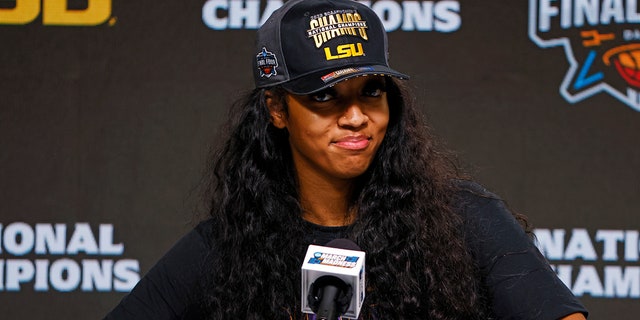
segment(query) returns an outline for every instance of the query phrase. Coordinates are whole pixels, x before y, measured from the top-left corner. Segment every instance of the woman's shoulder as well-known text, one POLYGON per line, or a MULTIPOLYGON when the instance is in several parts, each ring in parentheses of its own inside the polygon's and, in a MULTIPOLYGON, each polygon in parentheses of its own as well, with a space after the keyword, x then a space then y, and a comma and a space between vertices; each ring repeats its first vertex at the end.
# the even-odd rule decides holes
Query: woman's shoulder
POLYGON ((214 232, 214 222, 212 218, 208 218, 201 221, 195 226, 191 232, 195 236, 197 236, 199 240, 208 243, 208 246, 211 246, 210 240, 214 232))
POLYGON ((492 192, 483 185, 475 180, 456 179, 452 181, 453 188, 457 191, 459 195, 474 195, 484 197, 494 198, 498 198, 498 196, 492 192))
POLYGON ((193 299, 199 289, 199 284, 202 280, 204 268, 210 258, 211 246, 211 235, 213 231, 213 221, 209 219, 199 223, 177 241, 144 276, 130 293, 124 297, 120 303, 107 315, 105 319, 176 319, 189 312, 199 312, 198 306, 193 304, 198 300, 193 299))
POLYGON ((472 180, 454 180, 452 184, 454 192, 453 202, 452 204, 456 212, 460 213, 464 216, 467 214, 476 214, 488 205, 500 203, 504 202, 499 196, 489 190, 481 184, 472 180))
POLYGON ((477 258, 484 262, 499 251, 514 251, 525 250, 533 246, 530 237, 507 205, 505 201, 479 183, 472 181, 456 181, 456 192, 453 202, 454 211, 463 219, 463 229, 466 240, 470 248, 477 258))
POLYGON ((455 194, 452 201, 452 205, 455 212, 461 215, 464 221, 468 222, 494 225, 498 223, 505 223, 518 225, 519 229, 521 227, 515 218, 513 212, 502 198, 478 182, 470 180, 455 180, 453 185, 455 194))
POLYGON ((483 283, 491 297, 493 311, 497 318, 521 318, 554 319, 576 312, 586 313, 586 310, 554 273, 545 259, 535 246, 532 239, 507 205, 501 198, 483 186, 473 181, 456 181, 456 196, 454 202, 456 210, 462 217, 465 240, 476 262, 483 279, 483 283))

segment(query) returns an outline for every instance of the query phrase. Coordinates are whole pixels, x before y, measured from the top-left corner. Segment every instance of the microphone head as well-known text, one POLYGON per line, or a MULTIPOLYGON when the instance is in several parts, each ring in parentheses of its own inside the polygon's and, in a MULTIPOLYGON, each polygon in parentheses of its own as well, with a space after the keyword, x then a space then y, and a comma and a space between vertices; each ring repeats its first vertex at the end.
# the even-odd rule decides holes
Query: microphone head
POLYGON ((325 246, 328 247, 343 249, 357 251, 361 251, 360 247, 354 242, 348 239, 340 238, 329 241, 325 246))
POLYGON ((336 311, 343 315, 347 311, 353 297, 353 289, 350 284, 345 283, 343 280, 335 276, 329 275, 323 275, 318 278, 310 285, 307 300, 313 312, 319 315, 319 308, 322 306, 326 306, 327 301, 322 301, 328 298, 325 290, 334 290, 333 301, 336 306, 336 311))

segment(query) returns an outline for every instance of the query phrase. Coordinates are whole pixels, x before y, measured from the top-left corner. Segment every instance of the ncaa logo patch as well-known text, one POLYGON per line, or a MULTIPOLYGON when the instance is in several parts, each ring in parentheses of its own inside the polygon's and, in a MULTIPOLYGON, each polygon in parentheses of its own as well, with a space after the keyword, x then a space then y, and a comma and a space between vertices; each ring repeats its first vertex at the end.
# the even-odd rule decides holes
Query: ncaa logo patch
POLYGON ((528 31, 530 39, 541 48, 563 47, 570 66, 560 86, 561 95, 570 103, 576 103, 604 91, 638 112, 640 109, 640 15, 638 11, 637 0, 529 0, 529 24, 528 31))
POLYGON ((275 55, 271 52, 267 51, 266 47, 263 47, 261 52, 256 55, 257 67, 260 73, 260 77, 264 77, 269 78, 272 76, 277 74, 276 67, 278 67, 277 59, 275 55))

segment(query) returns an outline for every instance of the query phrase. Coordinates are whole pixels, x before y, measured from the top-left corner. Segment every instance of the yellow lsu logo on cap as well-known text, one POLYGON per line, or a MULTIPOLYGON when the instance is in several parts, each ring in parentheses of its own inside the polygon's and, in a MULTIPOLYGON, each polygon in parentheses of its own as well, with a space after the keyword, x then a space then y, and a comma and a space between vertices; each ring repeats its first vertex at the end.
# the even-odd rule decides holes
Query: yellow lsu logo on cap
POLYGON ((0 9, 0 24, 12 24, 21 25, 29 23, 35 20, 42 11, 42 23, 46 25, 75 26, 94 26, 105 22, 110 18, 112 5, 111 0, 88 0, 87 8, 82 10, 71 10, 67 9, 67 0, 21 0, 16 0, 14 8, 4 8, 0 9), (42 1, 42 10, 41 9, 41 1, 42 1))
POLYGON ((358 43, 356 44, 348 44, 340 45, 336 47, 336 54, 334 55, 331 51, 331 47, 325 47, 324 49, 326 60, 332 60, 360 56, 364 56, 364 52, 363 50, 362 43, 358 43))

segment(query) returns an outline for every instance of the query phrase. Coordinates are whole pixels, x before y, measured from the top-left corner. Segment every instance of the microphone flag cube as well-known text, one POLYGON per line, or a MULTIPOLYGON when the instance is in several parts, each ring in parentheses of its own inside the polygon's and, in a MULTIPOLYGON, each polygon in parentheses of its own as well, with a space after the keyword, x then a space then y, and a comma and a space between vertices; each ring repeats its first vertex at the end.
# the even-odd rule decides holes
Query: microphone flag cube
POLYGON ((346 318, 357 319, 364 301, 365 295, 365 252, 313 245, 309 245, 302 267, 302 312, 312 314, 314 313, 307 298, 311 285, 319 278, 323 276, 333 276, 339 278, 352 288, 353 294, 350 304, 346 312, 341 317, 346 318))

